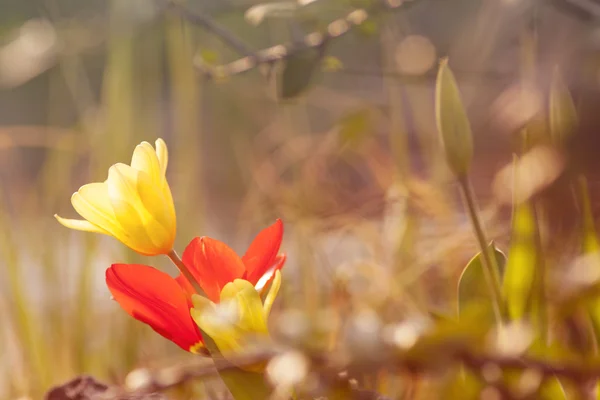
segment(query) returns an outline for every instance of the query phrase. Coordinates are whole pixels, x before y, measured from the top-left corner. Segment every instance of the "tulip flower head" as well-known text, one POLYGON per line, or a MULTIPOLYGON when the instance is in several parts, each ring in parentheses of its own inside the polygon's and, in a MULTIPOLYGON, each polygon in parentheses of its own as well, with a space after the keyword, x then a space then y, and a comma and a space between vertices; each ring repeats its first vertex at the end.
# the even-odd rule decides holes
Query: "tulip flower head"
POLYGON ((176 216, 171 192, 165 176, 168 160, 167 144, 161 139, 157 139, 155 149, 148 142, 143 142, 136 147, 132 157, 131 166, 119 163, 110 167, 107 180, 103 182, 86 184, 72 195, 71 202, 76 211, 84 218, 83 220, 67 219, 54 215, 61 224, 72 229, 105 234, 115 237, 130 248, 143 255, 154 255, 167 254, 172 250, 176 231, 176 216))
MULTIPOLYGON (((267 326, 267 320, 272 306, 281 284, 281 274, 279 270, 275 272, 273 282, 264 303, 261 300, 260 294, 250 282, 242 279, 237 279, 232 282, 227 283, 221 291, 220 302, 216 304, 204 297, 195 294, 192 298, 194 307, 191 311, 192 317, 201 330, 211 337, 225 358, 240 352, 247 351, 255 343, 259 344, 269 339, 269 332, 267 326)), ((263 365, 257 365, 246 368, 251 370, 262 369, 263 365)))
POLYGON ((225 355, 238 350, 248 343, 248 338, 253 335, 268 337, 266 321, 281 282, 280 270, 283 266, 286 258, 284 254, 278 254, 282 239, 283 226, 279 219, 274 224, 260 232, 251 244, 244 256, 240 257, 223 242, 206 237, 195 238, 185 249, 182 262, 208 297, 200 296, 183 274, 174 278, 149 266, 134 264, 113 264, 106 272, 106 282, 115 300, 133 317, 150 326, 158 333, 177 344, 186 351, 200 353, 205 352, 200 329, 209 335, 225 355), (269 282, 273 282, 263 304, 261 294, 268 286, 269 282))

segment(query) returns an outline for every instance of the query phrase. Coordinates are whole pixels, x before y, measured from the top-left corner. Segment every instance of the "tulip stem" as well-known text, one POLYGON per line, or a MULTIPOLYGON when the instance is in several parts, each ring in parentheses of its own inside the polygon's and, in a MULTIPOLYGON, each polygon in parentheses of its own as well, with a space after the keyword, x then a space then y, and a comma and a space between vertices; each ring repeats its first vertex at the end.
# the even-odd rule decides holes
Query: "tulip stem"
POLYGON ((497 318, 498 322, 502 321, 505 315, 505 310, 502 297, 501 280, 499 274, 499 269, 492 249, 488 244, 478 212, 474 194, 469 180, 465 175, 458 179, 466 208, 478 242, 481 252, 485 276, 490 290, 494 311, 497 318))
POLYGON ((197 294, 201 295, 205 295, 204 291, 201 288, 198 281, 194 277, 189 270, 175 250, 171 250, 170 252, 166 254, 193 287, 197 294))

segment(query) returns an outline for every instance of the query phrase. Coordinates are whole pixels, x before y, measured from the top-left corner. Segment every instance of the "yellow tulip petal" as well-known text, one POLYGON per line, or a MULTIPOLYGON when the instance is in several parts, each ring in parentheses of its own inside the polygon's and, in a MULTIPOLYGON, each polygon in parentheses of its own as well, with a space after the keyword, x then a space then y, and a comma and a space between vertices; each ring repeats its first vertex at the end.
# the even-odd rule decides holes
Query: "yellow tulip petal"
POLYGON ((170 212, 175 216, 175 210, 172 196, 169 185, 166 180, 166 171, 168 163, 168 150, 166 144, 163 139, 160 138, 155 141, 156 150, 156 154, 160 165, 162 177, 165 179, 162 186, 163 193, 165 197, 165 201, 169 204, 170 208, 170 212))
MULTIPOLYGON (((223 356, 227 358, 231 355, 242 354, 250 350, 248 347, 251 344, 247 341, 249 334, 254 332, 247 332, 242 329, 235 322, 237 315, 229 315, 233 308, 238 308, 234 300, 228 300, 227 302, 216 305, 212 303, 210 307, 206 307, 202 311, 197 309, 191 309, 190 312, 193 319, 204 334, 210 336, 223 356), (232 303, 235 307, 229 307, 232 303)), ((259 364, 257 365, 239 365, 242 369, 254 372, 260 372, 264 369, 264 365, 259 364)), ((235 357, 230 360, 235 363, 235 357)))
MULTIPOLYGON (((152 216, 144 204, 139 188, 141 179, 145 179, 146 184, 152 185, 149 181, 148 175, 141 171, 139 171, 128 165, 119 163, 112 166, 109 170, 109 175, 107 181, 108 192, 110 201, 112 207, 115 200, 120 200, 126 202, 134 208, 143 223, 152 218, 152 216)), ((155 192, 150 194, 155 196, 155 192)))
MULTIPOLYGON (((270 339, 262 303, 259 294, 250 282, 241 279, 237 279, 232 282, 226 284, 221 291, 220 304, 215 304, 206 298, 196 295, 191 297, 194 307, 190 312, 192 317, 201 330, 213 340, 221 353, 227 358, 231 355, 252 351, 252 347, 256 345, 264 345, 264 340, 270 339)), ((245 365, 240 367, 246 370, 257 372, 263 371, 264 367, 262 363, 249 366, 245 365)), ((273 288, 275 295, 280 283, 280 274, 275 279, 273 288)))
POLYGON ((172 248, 175 237, 175 216, 170 214, 169 206, 166 211, 160 212, 156 210, 165 209, 162 194, 150 193, 151 189, 144 193, 144 201, 142 199, 139 187, 152 186, 149 182, 150 178, 144 173, 124 164, 115 164, 110 168, 107 183, 110 202, 117 220, 130 237, 126 244, 143 254, 161 254, 168 253, 172 248), (150 213, 143 201, 149 204, 159 204, 150 213), (167 222, 163 225, 157 219, 158 217, 167 222), (162 215, 156 215, 152 213, 162 213, 162 215), (171 221, 167 221, 171 217, 171 221))
POLYGON ((145 255, 149 255, 166 254, 172 250, 173 244, 172 235, 168 232, 154 219, 143 220, 134 206, 124 200, 119 198, 111 199, 116 218, 119 223, 127 233, 126 237, 118 237, 122 242, 138 252, 145 255))
POLYGON ((143 172, 138 172, 137 179, 137 189, 139 197, 145 209, 148 213, 148 218, 152 217, 168 231, 174 234, 176 229, 176 217, 173 204, 171 198, 165 198, 164 192, 162 191, 155 185, 147 174, 143 172))
POLYGON ((250 283, 250 286, 245 288, 245 289, 237 294, 237 298, 240 309, 240 321, 245 329, 254 334, 268 334, 268 330, 265 315, 263 311, 263 305, 259 294, 254 287, 250 283))
POLYGON ((161 170, 161 173, 163 177, 165 176, 168 163, 168 152, 166 144, 163 139, 160 138, 155 141, 156 153, 161 170))
POLYGON ((67 219, 63 218, 55 214, 54 216, 58 221, 60 223, 65 227, 81 231, 93 232, 94 233, 109 234, 109 233, 95 225, 91 224, 88 220, 67 219))
POLYGON ((125 233, 116 219, 107 194, 107 186, 103 183, 92 183, 83 186, 72 196, 71 201, 74 208, 85 220, 114 236, 119 237, 124 236, 125 233))
MULTIPOLYGON (((176 222, 175 210, 171 199, 165 199, 162 191, 158 190, 156 186, 145 172, 136 170, 129 166, 122 164, 117 164, 110 169, 108 186, 111 204, 115 209, 117 202, 123 210, 117 218, 123 225, 133 223, 128 214, 137 214, 151 241, 158 246, 172 246, 175 238, 176 222), (127 211, 128 207, 121 203, 120 200, 132 207, 134 211, 127 211)), ((134 223, 139 224, 136 218, 134 223)))
POLYGON ((177 230, 176 229, 176 215, 175 208, 171 192, 168 184, 165 179, 165 185, 164 183, 162 191, 164 198, 164 200, 168 210, 169 216, 170 214, 173 221, 173 231, 177 230))
POLYGON ((105 183, 101 182, 102 183, 92 183, 84 185, 77 192, 82 196, 89 202, 94 204, 97 208, 100 211, 108 216, 112 216, 113 214, 108 195, 108 189, 105 183))
POLYGON ((190 312, 192 317, 200 329, 205 333, 211 337, 221 352, 227 354, 227 353, 238 352, 243 349, 243 343, 240 341, 243 337, 239 333, 234 320, 235 315, 228 315, 231 311, 228 303, 216 305, 211 303, 211 307, 206 307, 202 310, 196 309, 191 309, 190 312))
POLYGON ((120 163, 117 163, 109 168, 108 177, 106 181, 108 192, 109 201, 111 202, 116 198, 124 200, 142 212, 144 208, 137 189, 137 184, 139 171, 128 165, 120 163))
POLYGON ((239 319, 238 326, 243 330, 255 333, 267 333, 267 327, 263 310, 263 306, 259 294, 251 283, 242 279, 237 279, 224 286, 221 292, 221 302, 233 301, 237 304, 239 315, 239 319))
POLYGON ((157 154, 153 147, 147 142, 143 142, 135 148, 132 158, 131 167, 139 171, 143 171, 149 176, 153 183, 158 186, 162 185, 163 176, 157 154))
POLYGON ((199 296, 194 296, 192 300, 196 307, 191 310, 191 315, 200 328, 214 340, 220 351, 225 354, 242 351, 250 337, 268 335, 268 331, 259 294, 250 282, 239 279, 225 285, 221 293, 221 302, 216 305, 199 296))
POLYGON ((243 283, 249 284, 249 282, 241 279, 235 279, 234 281, 226 284, 221 290, 220 299, 222 302, 228 300, 235 299, 236 295, 239 291, 244 289, 247 286, 243 283))
POLYGON ((146 172, 137 170, 130 166, 120 163, 112 166, 109 170, 109 175, 107 181, 108 192, 111 205, 114 199, 119 198, 125 201, 135 208, 141 218, 145 222, 153 218, 164 224, 166 228, 170 228, 174 229, 174 222, 175 218, 174 207, 170 207, 172 199, 165 199, 164 192, 160 191, 146 172))
POLYGON ((274 278, 266 298, 263 306, 263 310, 265 318, 269 316, 272 306, 275 300, 281 285, 281 271, 277 270, 274 278))

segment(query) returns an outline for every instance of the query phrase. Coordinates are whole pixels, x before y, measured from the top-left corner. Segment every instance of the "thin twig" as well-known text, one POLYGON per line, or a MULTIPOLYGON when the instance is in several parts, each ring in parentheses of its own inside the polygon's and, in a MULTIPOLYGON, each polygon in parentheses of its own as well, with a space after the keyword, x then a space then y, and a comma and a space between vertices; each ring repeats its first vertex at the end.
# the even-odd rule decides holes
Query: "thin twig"
POLYGON ((232 62, 217 66, 209 66, 200 59, 194 63, 207 78, 218 79, 250 71, 260 65, 271 65, 275 62, 289 58, 306 50, 321 48, 330 40, 344 35, 354 28, 363 24, 373 12, 408 8, 416 3, 416 0, 381 0, 376 2, 370 7, 354 9, 344 16, 329 23, 323 32, 312 32, 306 35, 301 39, 292 43, 275 45, 265 49, 253 51, 241 41, 209 17, 205 15, 195 13, 171 0, 161 0, 167 7, 189 22, 203 27, 217 36, 224 42, 244 56, 232 62))

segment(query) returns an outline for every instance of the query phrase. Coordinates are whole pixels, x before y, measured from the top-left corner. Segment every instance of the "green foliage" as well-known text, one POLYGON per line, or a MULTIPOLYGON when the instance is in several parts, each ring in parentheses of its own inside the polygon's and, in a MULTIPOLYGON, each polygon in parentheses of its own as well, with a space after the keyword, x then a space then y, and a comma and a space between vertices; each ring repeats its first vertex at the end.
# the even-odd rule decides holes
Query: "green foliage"
POLYGON ((279 94, 282 99, 290 99, 298 96, 308 89, 313 79, 315 72, 319 70, 324 53, 323 49, 317 49, 310 48, 299 51, 286 59, 284 68, 280 78, 279 87, 279 94))
POLYGON ((532 297, 539 263, 536 246, 536 222, 532 207, 529 203, 525 202, 515 205, 513 215, 513 226, 509 253, 503 285, 503 294, 506 300, 509 318, 518 320, 526 316, 531 309, 533 301, 532 297))

